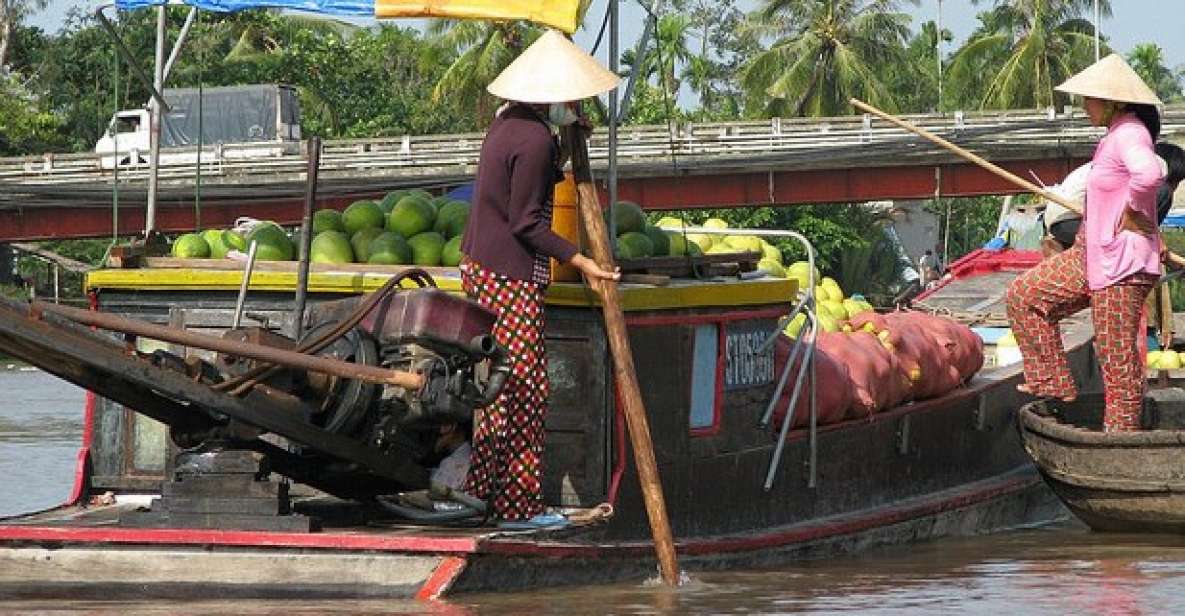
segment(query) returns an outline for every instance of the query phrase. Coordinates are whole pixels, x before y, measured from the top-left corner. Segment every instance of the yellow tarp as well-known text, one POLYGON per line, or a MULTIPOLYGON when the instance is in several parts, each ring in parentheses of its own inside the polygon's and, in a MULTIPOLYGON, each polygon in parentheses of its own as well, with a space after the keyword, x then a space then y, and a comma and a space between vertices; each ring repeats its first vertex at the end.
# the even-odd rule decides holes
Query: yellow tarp
POLYGON ((423 17, 500 20, 526 20, 556 28, 570 34, 576 30, 580 0, 375 0, 375 14, 378 18, 423 17))

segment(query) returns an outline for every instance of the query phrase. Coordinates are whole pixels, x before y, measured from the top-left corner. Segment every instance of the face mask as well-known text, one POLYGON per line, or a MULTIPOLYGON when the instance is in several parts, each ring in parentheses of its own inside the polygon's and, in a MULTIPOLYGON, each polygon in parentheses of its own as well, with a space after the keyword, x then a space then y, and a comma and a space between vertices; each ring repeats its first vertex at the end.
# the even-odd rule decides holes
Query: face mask
POLYGON ((569 125, 577 121, 577 116, 567 104, 563 103, 553 103, 549 105, 548 114, 548 121, 554 125, 562 127, 569 125))

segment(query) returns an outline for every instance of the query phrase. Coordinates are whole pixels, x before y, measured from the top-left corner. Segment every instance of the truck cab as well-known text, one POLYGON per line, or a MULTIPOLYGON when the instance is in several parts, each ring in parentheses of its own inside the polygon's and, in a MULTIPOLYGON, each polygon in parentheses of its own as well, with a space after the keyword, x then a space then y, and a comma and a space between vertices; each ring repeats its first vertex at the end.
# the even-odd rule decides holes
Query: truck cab
MULTIPOLYGON (((256 84, 238 86, 164 89, 163 95, 170 108, 164 115, 161 133, 161 164, 192 164, 198 160, 198 147, 202 149, 202 162, 215 162, 225 158, 238 159, 274 157, 298 147, 301 137, 299 104, 295 87, 278 84, 256 84)), ((150 159, 151 117, 149 109, 145 108, 118 111, 112 116, 107 130, 95 145, 102 169, 146 165, 150 159)))

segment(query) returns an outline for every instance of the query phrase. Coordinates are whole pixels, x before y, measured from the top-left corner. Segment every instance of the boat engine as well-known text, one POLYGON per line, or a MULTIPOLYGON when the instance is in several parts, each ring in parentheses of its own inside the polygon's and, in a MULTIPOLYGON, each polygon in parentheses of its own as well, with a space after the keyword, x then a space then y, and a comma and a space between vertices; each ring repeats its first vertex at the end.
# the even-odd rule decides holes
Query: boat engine
MULTIPOLYGON (((510 373, 507 358, 490 333, 495 315, 472 302, 435 289, 397 292, 379 303, 363 320, 319 353, 336 359, 423 375, 425 384, 418 391, 310 373, 299 393, 316 410, 309 422, 331 432, 352 437, 374 448, 404 455, 419 463, 429 460, 440 425, 471 423, 474 409, 493 402, 510 373)), ((357 309, 357 298, 314 307, 310 312, 311 325, 299 343, 311 342, 336 328, 357 309)))

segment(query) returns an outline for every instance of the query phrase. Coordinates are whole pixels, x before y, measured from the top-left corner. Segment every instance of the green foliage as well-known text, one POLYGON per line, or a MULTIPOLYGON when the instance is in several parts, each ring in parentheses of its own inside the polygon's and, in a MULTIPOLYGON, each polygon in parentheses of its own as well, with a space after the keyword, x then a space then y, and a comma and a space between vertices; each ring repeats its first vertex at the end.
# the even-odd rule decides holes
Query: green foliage
POLYGON ((766 113, 784 116, 812 116, 845 115, 852 113, 848 98, 857 97, 888 111, 896 111, 900 104, 883 76, 889 67, 904 63, 904 44, 908 36, 909 16, 897 11, 900 2, 893 0, 764 0, 751 16, 752 27, 761 37, 774 39, 768 49, 755 54, 742 68, 741 79, 751 106, 764 108, 766 113))
MULTIPOLYGON (((1094 25, 1083 16, 1092 4, 1086 0, 993 0, 993 8, 979 15, 981 25, 952 59, 950 67, 951 101, 956 106, 969 105, 987 109, 1038 108, 1067 104, 1068 96, 1053 91, 1055 86, 1094 61, 1094 25)), ((1106 17, 1111 15, 1110 0, 1099 0, 1100 10, 1106 17)), ((977 5, 983 0, 972 0, 977 5)))
POLYGON ((1128 54, 1127 59, 1133 68, 1156 93, 1161 100, 1166 103, 1185 100, 1182 90, 1182 81, 1185 77, 1185 70, 1175 74, 1172 70, 1164 65, 1163 50, 1157 45, 1153 43, 1144 43, 1135 46, 1132 51, 1128 54))
POLYGON ((938 246, 946 246, 951 261, 980 247, 994 237, 1003 204, 1003 197, 987 197, 942 199, 937 202, 929 201, 924 208, 938 217, 941 225, 938 241, 938 246), (949 241, 945 235, 948 230, 950 234, 949 241), (949 224, 947 220, 948 212, 950 217, 949 224))
POLYGON ((32 151, 49 149, 56 139, 57 117, 46 108, 43 101, 29 90, 22 81, 22 75, 16 72, 8 73, 0 72, 0 155, 14 155, 32 151))

